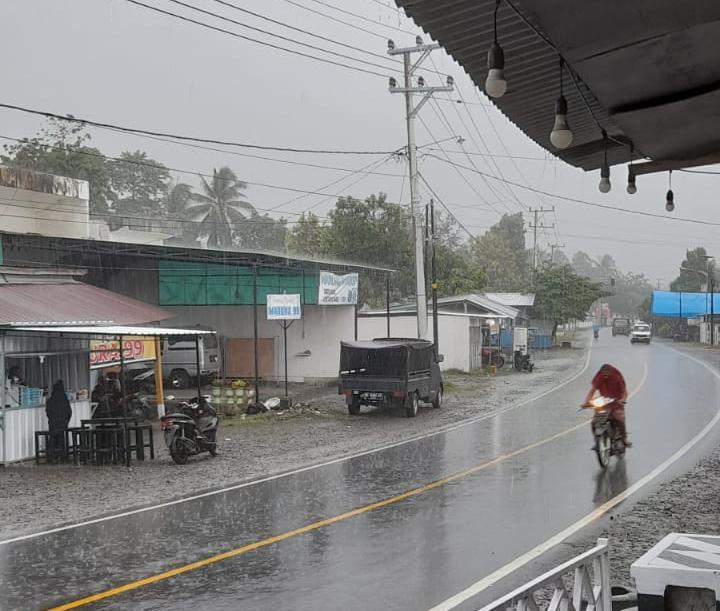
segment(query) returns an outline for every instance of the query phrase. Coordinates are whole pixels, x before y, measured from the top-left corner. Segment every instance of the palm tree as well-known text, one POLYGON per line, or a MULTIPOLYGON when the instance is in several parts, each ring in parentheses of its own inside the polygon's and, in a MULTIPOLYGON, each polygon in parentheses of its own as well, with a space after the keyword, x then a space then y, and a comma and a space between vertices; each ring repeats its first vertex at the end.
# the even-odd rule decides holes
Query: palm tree
POLYGON ((232 246, 233 230, 234 224, 244 221, 255 212, 253 206, 245 200, 241 192, 247 188, 247 184, 239 180, 233 171, 227 165, 218 170, 214 169, 211 183, 201 176, 201 185, 203 193, 193 194, 185 208, 192 221, 200 223, 200 233, 207 238, 209 246, 222 247, 232 246))

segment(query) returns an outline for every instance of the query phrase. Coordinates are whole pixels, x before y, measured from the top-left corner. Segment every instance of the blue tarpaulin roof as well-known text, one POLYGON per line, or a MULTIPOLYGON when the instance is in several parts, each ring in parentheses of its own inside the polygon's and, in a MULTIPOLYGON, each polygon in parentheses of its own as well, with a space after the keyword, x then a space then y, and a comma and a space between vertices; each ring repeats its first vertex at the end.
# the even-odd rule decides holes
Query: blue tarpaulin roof
MULTIPOLYGON (((711 313, 711 295, 707 293, 681 292, 659 291, 653 291, 652 300, 652 314, 659 317, 688 318, 711 313)), ((712 311, 715 313, 720 313, 720 301, 718 292, 712 295, 713 305, 712 311)))

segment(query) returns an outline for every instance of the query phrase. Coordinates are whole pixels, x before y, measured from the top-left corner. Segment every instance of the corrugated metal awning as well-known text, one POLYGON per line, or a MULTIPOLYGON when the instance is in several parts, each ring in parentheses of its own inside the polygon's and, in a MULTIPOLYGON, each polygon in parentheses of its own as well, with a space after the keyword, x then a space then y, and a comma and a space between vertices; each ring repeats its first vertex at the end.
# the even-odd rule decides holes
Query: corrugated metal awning
POLYGON ((0 285, 0 326, 26 326, 65 325, 65 326, 109 324, 127 325, 157 322, 171 317, 170 313, 158 307, 103 289, 88 284, 71 281, 36 284, 10 284, 0 285))
MULTIPOLYGON (((609 134, 608 161, 611 165, 629 162, 631 140, 637 157, 688 165, 720 162, 720 3, 703 0, 644 0, 621 4, 601 0, 532 2, 528 0, 501 0, 498 13, 498 41, 505 53, 506 95, 490 100, 532 140, 568 163, 586 170, 599 168, 603 161, 604 144, 598 122, 609 134), (548 142, 554 119, 554 104, 559 95, 559 52, 573 72, 577 86, 566 71, 563 90, 569 106, 568 120, 575 137, 570 148, 559 152, 548 142)), ((487 52, 493 40, 493 17, 496 0, 395 0, 399 7, 452 55, 482 91, 487 73, 487 52)))

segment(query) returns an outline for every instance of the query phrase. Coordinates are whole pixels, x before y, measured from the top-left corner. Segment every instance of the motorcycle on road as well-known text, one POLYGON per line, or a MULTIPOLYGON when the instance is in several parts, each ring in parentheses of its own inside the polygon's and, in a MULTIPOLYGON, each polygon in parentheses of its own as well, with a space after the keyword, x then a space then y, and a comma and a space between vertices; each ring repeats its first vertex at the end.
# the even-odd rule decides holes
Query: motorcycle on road
POLYGON ((199 454, 206 451, 212 456, 217 456, 217 432, 219 420, 216 412, 204 396, 199 404, 197 398, 181 402, 177 411, 168 415, 161 419, 161 427, 164 432, 165 441, 174 462, 178 464, 185 464, 190 456, 199 454))
POLYGON ((609 464, 611 456, 616 456, 621 459, 624 456, 626 448, 620 433, 616 428, 610 418, 610 413, 609 405, 615 401, 609 398, 600 396, 593 399, 588 403, 582 405, 580 409, 591 409, 595 412, 592 421, 592 428, 595 441, 594 449, 599 464, 604 470, 609 464))

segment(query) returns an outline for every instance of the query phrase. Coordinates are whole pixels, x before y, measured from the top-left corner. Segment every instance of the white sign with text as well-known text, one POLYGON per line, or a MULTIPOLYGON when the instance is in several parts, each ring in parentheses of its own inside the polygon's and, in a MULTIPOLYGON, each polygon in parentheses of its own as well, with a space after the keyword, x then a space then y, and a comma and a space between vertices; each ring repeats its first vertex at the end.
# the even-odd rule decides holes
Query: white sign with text
POLYGON ((267 320, 294 320, 301 319, 301 307, 300 294, 267 294, 267 320))
POLYGON ((319 275, 319 288, 318 305, 352 305, 357 304, 359 279, 357 273, 351 273, 343 275, 337 275, 330 272, 321 271, 319 275))

